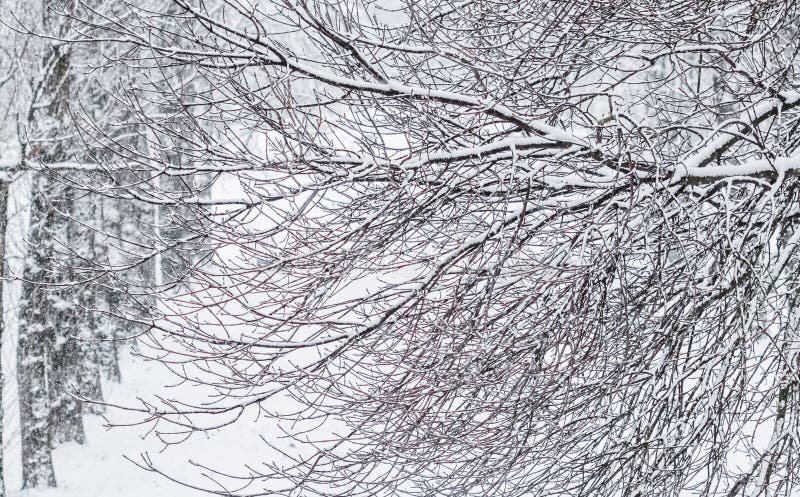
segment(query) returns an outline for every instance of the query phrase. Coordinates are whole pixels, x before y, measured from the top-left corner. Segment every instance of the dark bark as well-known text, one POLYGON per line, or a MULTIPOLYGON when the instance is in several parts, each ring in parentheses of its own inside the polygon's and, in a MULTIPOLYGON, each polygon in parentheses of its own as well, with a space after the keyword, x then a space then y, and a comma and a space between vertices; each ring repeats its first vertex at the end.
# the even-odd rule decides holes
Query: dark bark
MULTIPOLYGON (((83 441, 83 432, 80 406, 75 399, 64 394, 63 389, 75 372, 68 366, 75 358, 74 343, 67 339, 76 324, 70 311, 71 304, 62 285, 70 277, 59 270, 57 261, 64 248, 58 244, 65 240, 66 225, 58 213, 71 211, 69 191, 44 173, 34 175, 31 196, 29 243, 20 302, 17 367, 19 393, 23 488, 56 485, 51 453, 55 442, 66 440, 83 441)), ((64 139, 70 107, 70 51, 65 45, 53 44, 42 63, 46 71, 40 93, 33 100, 28 118, 31 140, 23 145, 23 157, 32 161, 57 162, 69 157, 69 140, 64 139)), ((54 29, 53 20, 49 2, 45 1, 44 27, 54 29)), ((60 25, 55 31, 61 31, 65 27, 60 25)))
POLYGON ((20 312, 17 374, 19 387, 20 425, 22 460, 23 488, 56 485, 51 455, 52 437, 50 426, 50 402, 49 395, 52 372, 50 366, 56 335, 56 319, 52 312, 47 281, 52 281, 53 273, 47 269, 51 264, 48 255, 52 250, 53 241, 50 227, 54 224, 55 212, 50 208, 44 195, 50 184, 48 178, 40 176, 35 179, 32 197, 30 239, 36 243, 29 248, 20 303, 20 312))
MULTIPOLYGON (((8 182, 4 181, 0 181, 0 356, 2 356, 2 343, 4 332, 3 293, 3 289, 5 281, 5 244, 7 221, 8 191, 8 182)), ((5 484, 3 476, 3 470, 4 464, 2 439, 4 430, 3 419, 4 411, 2 404, 4 377, 2 370, 2 364, 0 364, 0 497, 5 496, 5 484)))

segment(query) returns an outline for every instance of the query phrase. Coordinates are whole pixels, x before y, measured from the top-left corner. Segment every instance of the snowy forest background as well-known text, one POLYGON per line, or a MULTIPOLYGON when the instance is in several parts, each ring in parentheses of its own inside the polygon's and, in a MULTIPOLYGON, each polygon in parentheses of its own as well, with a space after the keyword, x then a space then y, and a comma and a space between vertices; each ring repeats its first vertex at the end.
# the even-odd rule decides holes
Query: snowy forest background
POLYGON ((2 242, 2 495, 31 497, 159 495, 290 496, 797 496, 800 491, 800 313, 797 309, 800 232, 800 8, 794 0, 323 0, 0 0, 0 238, 2 242))

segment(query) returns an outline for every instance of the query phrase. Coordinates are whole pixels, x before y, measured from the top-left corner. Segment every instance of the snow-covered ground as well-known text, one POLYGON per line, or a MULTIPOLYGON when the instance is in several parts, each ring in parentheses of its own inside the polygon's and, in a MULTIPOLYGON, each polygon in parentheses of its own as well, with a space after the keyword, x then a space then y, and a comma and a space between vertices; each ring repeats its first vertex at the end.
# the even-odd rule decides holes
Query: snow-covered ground
MULTIPOLYGON (((179 485, 156 473, 144 471, 127 459, 140 460, 141 454, 148 453, 153 463, 177 478, 212 486, 209 480, 202 477, 202 471, 188 461, 206 464, 215 468, 241 472, 244 464, 258 465, 259 461, 277 456, 261 441, 259 434, 276 441, 279 437, 277 431, 264 420, 245 417, 232 426, 209 433, 197 435, 182 443, 165 448, 144 426, 105 428, 106 420, 96 415, 86 415, 85 420, 87 444, 67 443, 54 450, 54 464, 58 484, 57 488, 19 491, 20 475, 18 461, 8 461, 6 476, 10 497, 195 497, 209 494, 179 485)), ((129 405, 135 403, 137 396, 150 397, 153 392, 163 391, 165 385, 174 383, 174 379, 159 363, 145 362, 125 353, 121 366, 123 378, 119 384, 108 382, 104 384, 106 401, 129 405)), ((137 420, 137 416, 111 409, 107 418, 115 423, 137 420)), ((176 387, 188 395, 192 386, 176 387)), ((14 450, 12 438, 10 456, 18 452, 14 450)))

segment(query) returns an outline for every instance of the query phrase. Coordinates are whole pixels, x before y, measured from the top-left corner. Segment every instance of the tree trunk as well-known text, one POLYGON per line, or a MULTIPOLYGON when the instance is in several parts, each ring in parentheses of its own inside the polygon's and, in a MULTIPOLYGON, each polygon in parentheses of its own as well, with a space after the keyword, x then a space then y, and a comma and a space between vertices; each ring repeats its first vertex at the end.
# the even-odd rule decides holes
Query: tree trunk
MULTIPOLYGON (((80 404, 63 390, 77 375, 70 366, 76 359, 75 342, 67 338, 76 328, 75 310, 68 297, 69 289, 62 284, 71 278, 58 269, 59 260, 63 261, 63 245, 69 222, 57 214, 71 211, 71 191, 43 173, 36 173, 32 182, 28 255, 23 273, 23 284, 19 310, 18 374, 22 457, 23 488, 56 485, 51 454, 55 441, 74 440, 83 441, 83 431, 80 404)), ((68 139, 64 139, 67 130, 70 105, 70 75, 71 53, 66 45, 52 44, 43 64, 45 69, 40 94, 32 100, 28 118, 31 140, 23 145, 23 156, 28 160, 49 163, 65 160, 70 154, 68 139)), ((64 27, 48 8, 52 6, 45 0, 45 27, 60 33, 64 27)))
POLYGON ((53 250, 52 226, 55 220, 55 213, 47 204, 47 200, 44 196, 51 185, 47 177, 38 174, 33 182, 30 237, 37 244, 29 248, 20 303, 20 313, 17 375, 19 387, 20 425, 22 460, 23 488, 56 485, 51 455, 52 437, 50 426, 50 393, 52 351, 55 345, 56 317, 53 313, 47 282, 52 281, 53 273, 48 269, 51 262, 48 256, 53 250))
MULTIPOLYGON (((8 195, 9 186, 7 181, 0 181, 0 358, 2 355, 2 343, 4 332, 3 291, 5 280, 5 235, 7 223, 7 217, 8 195)), ((2 365, 0 362, 0 497, 4 497, 5 493, 5 484, 3 476, 4 461, 3 456, 3 443, 2 445, 4 427, 3 420, 4 411, 2 404, 4 377, 2 369, 2 365)))

